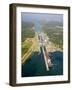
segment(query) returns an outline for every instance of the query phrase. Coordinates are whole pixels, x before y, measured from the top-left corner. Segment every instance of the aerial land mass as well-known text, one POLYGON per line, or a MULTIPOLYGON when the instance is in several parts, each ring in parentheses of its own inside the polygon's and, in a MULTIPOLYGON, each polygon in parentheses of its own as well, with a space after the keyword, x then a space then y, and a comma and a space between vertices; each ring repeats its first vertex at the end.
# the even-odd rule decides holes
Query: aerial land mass
MULTIPOLYGON (((34 29, 34 24, 33 23, 23 22, 22 27, 22 35, 21 39, 22 37, 21 48, 21 56, 22 60, 21 58, 22 63, 24 63, 26 59, 30 57, 31 56, 33 52, 38 51, 39 51, 39 46, 37 34, 34 29)), ((46 37, 50 39, 49 40, 46 46, 46 47, 48 51, 48 52, 59 51, 63 51, 63 26, 61 22, 60 23, 56 22, 51 22, 41 25, 42 27, 42 32, 43 32, 48 36, 46 37)))

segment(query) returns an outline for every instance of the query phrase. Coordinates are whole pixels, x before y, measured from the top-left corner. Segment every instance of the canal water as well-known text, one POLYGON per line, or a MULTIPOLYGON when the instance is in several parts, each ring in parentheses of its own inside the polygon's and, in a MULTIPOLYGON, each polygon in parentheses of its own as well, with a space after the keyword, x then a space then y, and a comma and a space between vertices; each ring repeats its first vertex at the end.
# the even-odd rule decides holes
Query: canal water
POLYGON ((37 76, 47 76, 58 75, 62 75, 63 73, 63 53, 59 51, 49 53, 49 55, 51 59, 53 64, 54 64, 53 67, 52 66, 48 72, 46 69, 45 61, 43 55, 42 49, 40 46, 41 52, 42 53, 37 52, 33 52, 32 56, 30 56, 32 57, 27 60, 26 61, 22 66, 22 77, 26 77, 37 76))
MULTIPOLYGON (((23 65, 22 63, 21 70, 22 68, 21 72, 22 71, 21 75, 22 77, 26 77, 41 76, 52 76, 59 75, 63 75, 63 52, 59 51, 51 52, 48 53, 50 57, 53 64, 53 68, 52 66, 48 72, 46 69, 46 67, 44 58, 42 50, 42 47, 40 47, 40 51, 42 52, 33 52, 31 57, 27 59, 24 63, 23 65)), ((40 24, 39 26, 36 22, 35 27, 36 32, 40 32, 38 31, 41 30, 40 24)))

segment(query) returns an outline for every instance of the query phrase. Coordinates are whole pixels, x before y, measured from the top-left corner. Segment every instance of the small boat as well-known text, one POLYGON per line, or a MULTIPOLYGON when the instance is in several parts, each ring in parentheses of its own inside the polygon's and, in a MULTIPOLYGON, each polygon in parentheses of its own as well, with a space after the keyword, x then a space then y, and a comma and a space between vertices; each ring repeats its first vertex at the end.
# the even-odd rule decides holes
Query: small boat
POLYGON ((53 67, 53 65, 50 58, 49 60, 48 58, 48 65, 49 67, 53 67))

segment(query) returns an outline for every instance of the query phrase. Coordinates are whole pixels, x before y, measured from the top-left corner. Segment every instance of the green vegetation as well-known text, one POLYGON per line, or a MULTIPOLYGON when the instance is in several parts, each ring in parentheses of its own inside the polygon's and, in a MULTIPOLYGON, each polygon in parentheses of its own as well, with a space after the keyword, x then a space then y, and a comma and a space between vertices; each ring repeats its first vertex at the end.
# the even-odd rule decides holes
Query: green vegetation
POLYGON ((35 35, 34 28, 33 30, 34 24, 29 22, 23 22, 22 20, 22 25, 21 29, 22 27, 21 37, 22 35, 21 40, 22 41, 21 48, 21 54, 22 52, 21 56, 22 58, 24 54, 28 52, 28 51, 32 45, 33 44, 32 39, 35 35))
POLYGON ((52 42, 57 46, 62 49, 63 49, 63 26, 61 22, 60 23, 58 22, 50 22, 42 26, 43 27, 43 31, 47 34, 51 42, 52 42))
POLYGON ((22 22, 22 35, 21 39, 22 37, 22 42, 26 40, 26 38, 33 38, 35 35, 35 31, 33 29, 34 25, 31 23, 26 22, 22 22))

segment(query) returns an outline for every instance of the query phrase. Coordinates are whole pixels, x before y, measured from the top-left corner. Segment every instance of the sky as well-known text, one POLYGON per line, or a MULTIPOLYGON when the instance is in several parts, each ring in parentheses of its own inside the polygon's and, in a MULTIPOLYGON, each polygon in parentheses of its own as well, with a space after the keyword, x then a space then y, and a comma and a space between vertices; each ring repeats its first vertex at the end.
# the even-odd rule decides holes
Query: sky
POLYGON ((41 21, 45 22, 56 21, 62 22, 63 20, 63 15, 61 14, 57 14, 43 13, 39 14, 41 13, 31 13, 21 12, 21 20, 27 22, 43 22, 41 21))

